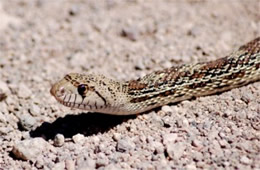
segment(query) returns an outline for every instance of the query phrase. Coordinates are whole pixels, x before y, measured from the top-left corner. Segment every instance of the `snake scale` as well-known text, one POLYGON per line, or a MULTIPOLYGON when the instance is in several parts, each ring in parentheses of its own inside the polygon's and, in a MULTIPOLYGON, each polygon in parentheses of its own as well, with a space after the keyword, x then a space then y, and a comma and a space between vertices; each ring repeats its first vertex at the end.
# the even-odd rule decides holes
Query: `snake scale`
POLYGON ((227 56, 213 61, 188 65, 188 64, 153 72, 139 79, 123 82, 110 79, 102 75, 71 73, 67 75, 62 79, 53 85, 50 91, 57 101, 68 107, 82 109, 90 111, 115 115, 126 115, 137 114, 166 104, 178 102, 196 97, 208 95, 226 91, 235 88, 260 80, 260 37, 258 37, 227 56))

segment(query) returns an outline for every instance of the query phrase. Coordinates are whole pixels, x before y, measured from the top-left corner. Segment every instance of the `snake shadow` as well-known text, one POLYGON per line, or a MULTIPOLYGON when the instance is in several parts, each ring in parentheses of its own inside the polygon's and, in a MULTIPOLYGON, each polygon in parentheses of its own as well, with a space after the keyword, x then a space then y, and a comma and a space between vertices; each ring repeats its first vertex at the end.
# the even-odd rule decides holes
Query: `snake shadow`
POLYGON ((83 114, 76 115, 72 115, 70 114, 58 119, 51 123, 45 122, 34 130, 30 132, 30 136, 33 137, 42 137, 47 140, 52 139, 54 139, 55 135, 58 134, 63 134, 65 138, 70 138, 75 135, 79 133, 84 135, 85 136, 90 136, 95 134, 102 133, 106 132, 112 128, 130 119, 132 119, 136 118, 136 115, 126 116, 121 116, 109 115, 97 113, 81 113, 83 114))

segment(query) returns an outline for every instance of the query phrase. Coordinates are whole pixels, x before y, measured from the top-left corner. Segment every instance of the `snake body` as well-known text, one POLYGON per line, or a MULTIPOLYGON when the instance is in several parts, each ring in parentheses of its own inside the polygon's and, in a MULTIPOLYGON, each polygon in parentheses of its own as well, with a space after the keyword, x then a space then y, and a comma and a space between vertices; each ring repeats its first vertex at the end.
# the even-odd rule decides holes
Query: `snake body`
POLYGON ((122 82, 110 79, 102 75, 71 73, 67 75, 62 79, 53 85, 50 91, 57 101, 68 107, 82 109, 90 111, 116 115, 126 115, 137 114, 169 103, 173 103, 201 96, 209 95, 225 91, 242 86, 260 80, 260 37, 258 37, 227 56, 213 61, 168 68, 160 71, 156 71, 136 80, 122 82))

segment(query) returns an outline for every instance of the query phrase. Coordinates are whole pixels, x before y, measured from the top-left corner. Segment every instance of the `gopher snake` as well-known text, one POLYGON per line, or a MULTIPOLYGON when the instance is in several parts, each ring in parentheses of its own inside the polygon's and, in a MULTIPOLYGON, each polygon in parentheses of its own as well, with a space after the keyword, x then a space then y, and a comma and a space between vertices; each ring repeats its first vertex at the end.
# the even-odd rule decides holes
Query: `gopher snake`
POLYGON ((90 111, 118 115, 127 115, 140 113, 169 103, 177 102, 195 97, 208 95, 228 90, 245 85, 252 82, 260 80, 260 36, 254 40, 242 46, 236 51, 226 57, 209 62, 178 66, 154 72, 136 80, 121 82, 110 79, 102 75, 87 74, 87 75, 75 73, 67 74, 64 78, 53 85, 50 92, 59 102, 68 107, 82 109, 90 111))

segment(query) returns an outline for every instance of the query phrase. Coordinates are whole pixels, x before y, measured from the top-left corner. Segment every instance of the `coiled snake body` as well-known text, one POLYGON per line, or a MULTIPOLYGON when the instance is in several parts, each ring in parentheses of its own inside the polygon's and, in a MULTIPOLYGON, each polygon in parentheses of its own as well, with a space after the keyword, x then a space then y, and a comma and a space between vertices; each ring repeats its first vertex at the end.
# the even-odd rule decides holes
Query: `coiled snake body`
POLYGON ((213 61, 188 65, 183 65, 154 72, 136 80, 121 82, 110 79, 102 75, 87 74, 87 75, 75 73, 67 74, 64 78, 53 85, 50 92, 57 100, 64 105, 69 107, 82 109, 90 111, 116 115, 127 115, 140 113, 169 103, 177 102, 195 97, 208 95, 229 90, 238 87, 260 80, 260 36, 252 41, 242 46, 236 51, 226 57, 213 61))

